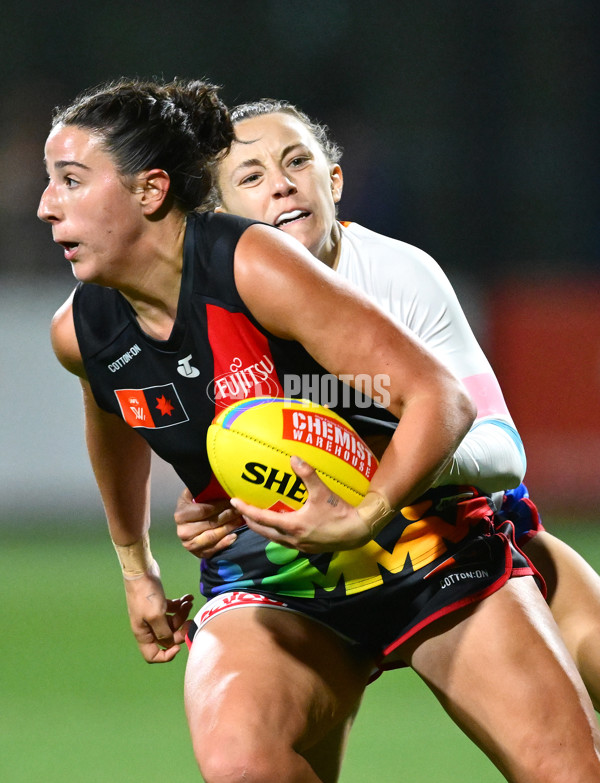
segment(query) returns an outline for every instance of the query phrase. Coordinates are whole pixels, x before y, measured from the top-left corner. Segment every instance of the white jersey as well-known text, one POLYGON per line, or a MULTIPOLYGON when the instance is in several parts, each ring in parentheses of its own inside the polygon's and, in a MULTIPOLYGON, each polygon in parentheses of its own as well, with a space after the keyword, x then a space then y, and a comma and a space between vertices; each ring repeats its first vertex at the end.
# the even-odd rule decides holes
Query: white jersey
POLYGON ((406 243, 380 235, 355 223, 343 223, 341 227, 342 239, 337 272, 364 292, 383 309, 412 332, 464 383, 478 409, 476 420, 437 484, 458 483, 473 484, 488 492, 496 492, 517 486, 523 480, 526 464, 522 443, 508 410, 493 370, 475 337, 451 285, 441 268, 427 253, 406 243))

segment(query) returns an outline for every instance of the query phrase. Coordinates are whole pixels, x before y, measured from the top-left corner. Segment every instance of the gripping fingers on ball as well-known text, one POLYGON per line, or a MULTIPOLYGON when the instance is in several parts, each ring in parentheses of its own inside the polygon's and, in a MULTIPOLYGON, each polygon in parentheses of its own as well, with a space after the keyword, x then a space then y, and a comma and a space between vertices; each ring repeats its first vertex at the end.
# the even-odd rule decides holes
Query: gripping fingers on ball
POLYGON ((186 543, 186 548, 196 555, 204 557, 209 557, 213 554, 227 548, 237 540, 237 534, 233 533, 224 533, 221 537, 215 536, 208 538, 202 534, 192 539, 186 543))
POLYGON ((263 508, 283 507, 298 510, 306 503, 308 495, 322 492, 321 480, 354 507, 364 497, 377 466, 377 459, 352 426, 335 412, 307 400, 268 397, 247 399, 234 403, 220 412, 208 429, 206 445, 208 457, 214 474, 227 494, 232 497, 242 497, 251 504, 263 508))

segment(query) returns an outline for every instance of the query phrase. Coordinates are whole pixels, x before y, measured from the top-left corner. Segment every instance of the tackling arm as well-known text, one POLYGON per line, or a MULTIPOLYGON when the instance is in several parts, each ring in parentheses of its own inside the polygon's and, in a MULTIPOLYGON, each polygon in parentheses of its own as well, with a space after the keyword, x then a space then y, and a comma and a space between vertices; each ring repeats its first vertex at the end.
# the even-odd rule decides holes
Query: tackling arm
POLYGON ((502 422, 491 420, 476 421, 461 443, 443 472, 433 485, 440 486, 446 484, 471 484, 490 494, 517 487, 524 478, 526 465, 525 454, 517 430, 502 422))
POLYGON ((309 552, 354 548, 370 541, 393 514, 393 509, 407 504, 428 489, 441 473, 475 418, 475 410, 461 382, 413 336, 308 254, 279 233, 262 226, 252 226, 243 235, 236 250, 235 278, 239 293, 259 323, 280 337, 299 341, 318 363, 336 376, 386 375, 389 382, 390 400, 389 409, 399 420, 398 426, 382 457, 366 498, 357 509, 341 502, 336 513, 326 508, 328 502, 308 468, 297 461, 292 466, 309 490, 309 500, 300 511, 284 514, 256 509, 237 501, 231 503, 247 518, 250 528, 276 541, 309 552))

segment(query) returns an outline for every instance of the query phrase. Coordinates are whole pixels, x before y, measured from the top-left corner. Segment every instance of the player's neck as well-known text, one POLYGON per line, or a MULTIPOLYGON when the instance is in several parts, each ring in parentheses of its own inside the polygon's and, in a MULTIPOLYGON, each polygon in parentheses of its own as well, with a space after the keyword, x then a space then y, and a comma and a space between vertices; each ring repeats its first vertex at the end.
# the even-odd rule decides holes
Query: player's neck
POLYGON ((324 263, 332 269, 335 270, 338 264, 341 250, 341 232, 339 222, 335 221, 328 241, 318 254, 318 258, 324 263))
POLYGON ((138 270, 135 285, 130 288, 122 287, 121 291, 132 306, 142 329, 152 337, 164 340, 170 336, 177 313, 183 264, 183 249, 184 229, 169 236, 169 242, 160 241, 154 245, 146 257, 145 262, 138 270))

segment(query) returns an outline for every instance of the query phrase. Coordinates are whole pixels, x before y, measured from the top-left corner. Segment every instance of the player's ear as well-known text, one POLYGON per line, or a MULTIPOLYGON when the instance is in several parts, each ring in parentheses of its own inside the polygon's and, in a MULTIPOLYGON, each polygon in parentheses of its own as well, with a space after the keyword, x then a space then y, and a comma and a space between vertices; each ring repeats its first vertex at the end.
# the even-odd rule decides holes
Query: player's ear
POLYGON ((140 174, 138 180, 138 185, 135 191, 138 195, 139 200, 145 214, 150 215, 156 213, 163 205, 167 196, 170 186, 170 178, 167 172, 162 169, 153 169, 140 174))
POLYGON ((334 164, 330 170, 330 177, 331 187, 334 203, 338 203, 341 199, 343 188, 343 173, 339 164, 334 164))

